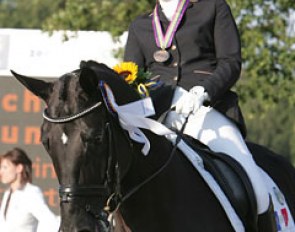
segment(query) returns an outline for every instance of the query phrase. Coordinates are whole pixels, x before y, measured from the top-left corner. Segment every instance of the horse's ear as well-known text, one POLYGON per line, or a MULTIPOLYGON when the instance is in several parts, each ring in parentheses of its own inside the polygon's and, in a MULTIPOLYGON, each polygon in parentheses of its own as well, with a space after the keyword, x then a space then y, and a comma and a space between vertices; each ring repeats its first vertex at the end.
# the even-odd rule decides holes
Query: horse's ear
POLYGON ((11 70, 11 72, 16 79, 29 90, 35 95, 41 98, 46 102, 49 97, 49 96, 52 91, 52 83, 49 83, 44 81, 21 75, 11 70))
POLYGON ((84 91, 90 95, 97 94, 98 80, 98 79, 96 75, 95 71, 90 68, 85 67, 81 69, 81 71, 79 81, 81 86, 84 91))

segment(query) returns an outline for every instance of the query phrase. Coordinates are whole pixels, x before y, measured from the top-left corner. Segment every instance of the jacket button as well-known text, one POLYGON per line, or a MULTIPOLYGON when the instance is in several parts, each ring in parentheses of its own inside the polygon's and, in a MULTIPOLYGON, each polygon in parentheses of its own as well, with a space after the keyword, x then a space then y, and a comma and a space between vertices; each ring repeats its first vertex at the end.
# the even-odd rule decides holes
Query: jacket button
POLYGON ((172 51, 176 50, 176 45, 172 45, 171 50, 174 50, 172 51))
POLYGON ((172 65, 174 66, 172 67, 177 67, 178 65, 177 61, 176 63, 175 61, 172 65))

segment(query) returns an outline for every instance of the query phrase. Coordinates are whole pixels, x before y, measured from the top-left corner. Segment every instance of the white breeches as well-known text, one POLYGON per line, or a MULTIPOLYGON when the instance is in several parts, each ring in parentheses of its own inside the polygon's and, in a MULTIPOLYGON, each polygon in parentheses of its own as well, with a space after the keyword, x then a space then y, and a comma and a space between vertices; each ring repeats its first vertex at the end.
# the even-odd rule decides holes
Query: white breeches
MULTIPOLYGON (((236 125, 223 115, 214 109, 214 108, 202 106, 196 114, 190 116, 184 131, 184 133, 193 137, 199 140, 206 145, 212 150, 216 152, 222 152, 227 154, 239 162, 245 170, 251 180, 257 200, 258 214, 264 213, 269 208, 269 195, 265 184, 260 174, 260 172, 248 149, 240 132, 236 125)), ((180 130, 185 120, 185 116, 177 114, 177 113, 173 111, 168 114, 165 123, 166 126, 180 130)), ((182 89, 178 88, 175 93, 172 105, 174 105, 185 91, 182 89)))

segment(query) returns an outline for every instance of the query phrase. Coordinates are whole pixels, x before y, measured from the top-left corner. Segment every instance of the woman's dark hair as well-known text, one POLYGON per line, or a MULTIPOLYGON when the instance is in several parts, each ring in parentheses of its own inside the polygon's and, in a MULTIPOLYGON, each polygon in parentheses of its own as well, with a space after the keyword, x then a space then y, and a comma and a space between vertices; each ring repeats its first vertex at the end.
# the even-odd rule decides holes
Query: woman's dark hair
POLYGON ((3 155, 2 154, 1 159, 7 159, 11 161, 14 165, 19 165, 19 164, 23 165, 23 170, 21 174, 21 180, 22 184, 29 182, 31 183, 32 181, 32 162, 28 156, 27 155, 25 151, 19 148, 14 148, 3 155))

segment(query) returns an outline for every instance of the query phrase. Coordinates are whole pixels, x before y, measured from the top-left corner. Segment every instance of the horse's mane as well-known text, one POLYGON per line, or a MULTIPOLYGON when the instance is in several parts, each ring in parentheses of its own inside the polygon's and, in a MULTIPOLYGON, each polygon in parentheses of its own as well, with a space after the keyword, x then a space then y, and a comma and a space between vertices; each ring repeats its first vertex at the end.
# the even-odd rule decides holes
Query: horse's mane
MULTIPOLYGON (((60 78, 61 83, 59 93, 59 99, 62 101, 66 101, 68 97, 68 93, 67 88, 68 90, 69 83, 71 79, 70 78, 69 79, 70 75, 65 75, 60 78)), ((74 71, 73 73, 75 73, 74 71)))

